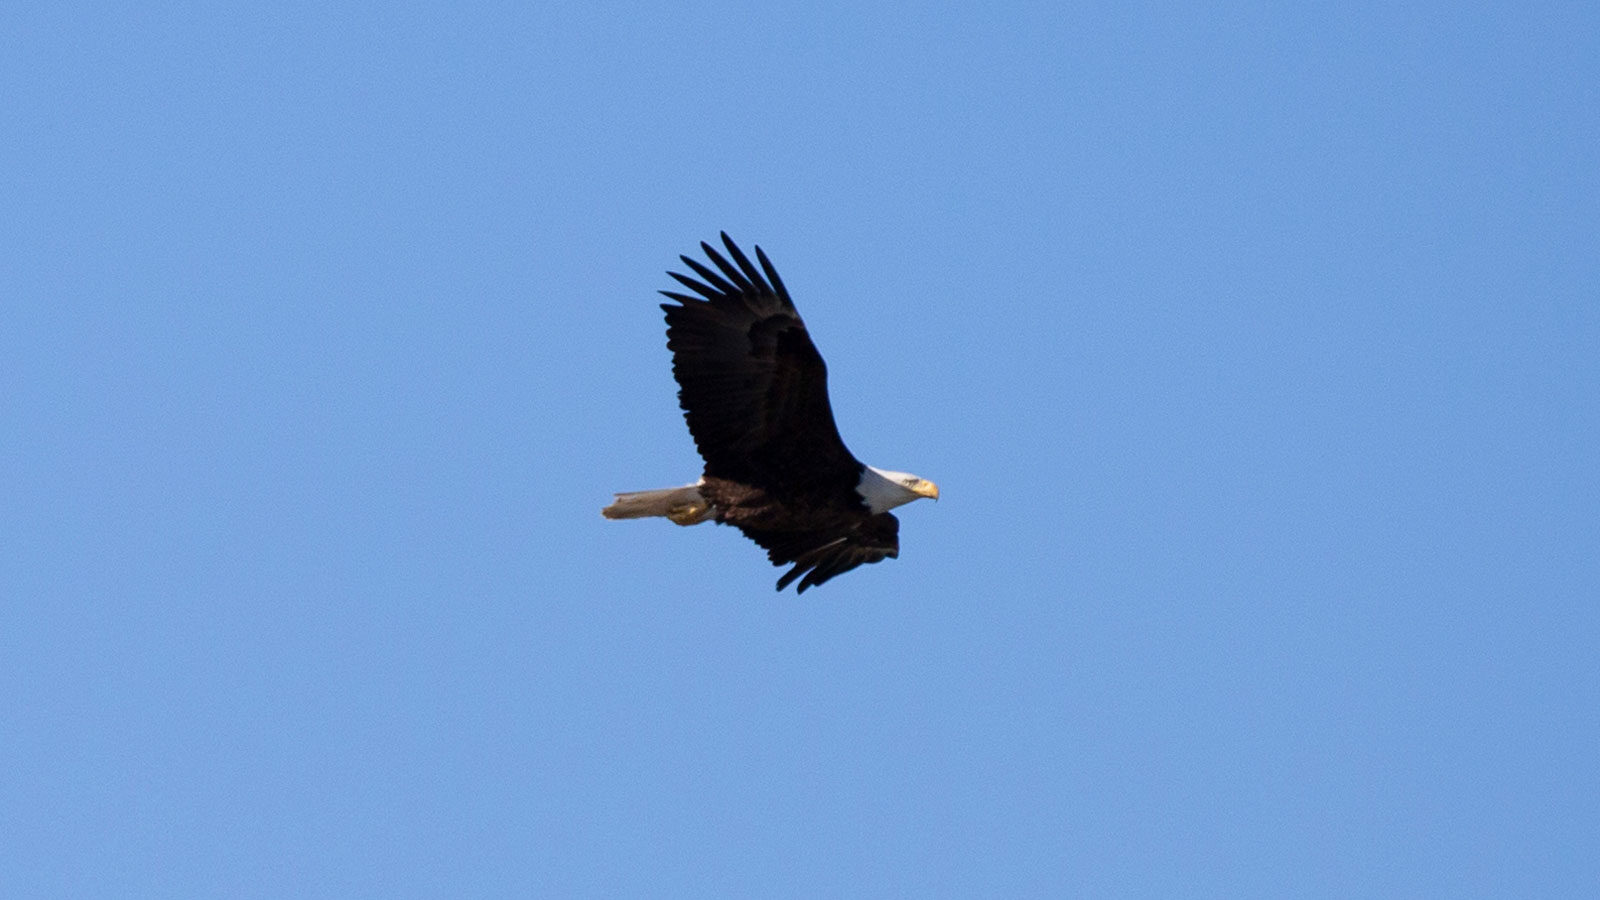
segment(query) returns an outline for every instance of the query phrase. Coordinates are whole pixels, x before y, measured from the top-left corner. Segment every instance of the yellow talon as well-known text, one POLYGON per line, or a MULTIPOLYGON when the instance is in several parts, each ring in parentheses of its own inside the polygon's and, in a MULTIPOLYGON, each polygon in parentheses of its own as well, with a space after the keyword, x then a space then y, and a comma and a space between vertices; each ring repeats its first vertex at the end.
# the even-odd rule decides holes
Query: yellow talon
POLYGON ((683 526, 696 524, 703 520, 708 508, 705 503, 688 503, 670 507, 667 513, 667 517, 676 524, 683 526))

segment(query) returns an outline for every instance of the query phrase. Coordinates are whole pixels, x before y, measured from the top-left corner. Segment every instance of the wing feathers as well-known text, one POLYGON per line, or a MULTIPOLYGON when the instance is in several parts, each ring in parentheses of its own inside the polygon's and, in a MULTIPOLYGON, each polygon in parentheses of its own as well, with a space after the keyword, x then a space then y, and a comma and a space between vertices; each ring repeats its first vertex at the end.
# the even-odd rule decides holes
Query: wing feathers
MULTIPOLYGON (((680 260, 688 266, 719 294, 736 294, 752 290, 748 285, 742 285, 737 289, 708 268, 688 256, 680 256, 680 260)), ((690 281, 679 274, 669 272, 668 274, 682 282, 690 281)), ((703 290, 703 287, 697 287, 696 290, 703 290)))
MULTIPOLYGON (((739 292, 750 293, 763 293, 768 292, 764 284, 758 286, 754 284, 736 269, 709 244, 702 242, 701 247, 703 251, 731 281, 738 285, 739 292)), ((702 267, 696 266, 697 271, 705 271, 702 267)))
POLYGON ((861 468, 838 435, 827 393, 826 368, 786 292, 774 290, 775 272, 758 248, 766 277, 724 232, 727 256, 702 243, 711 266, 683 256, 683 262, 700 280, 674 271, 668 274, 691 293, 664 291, 660 293, 681 305, 663 304, 681 407, 706 465, 705 473, 762 488, 778 498, 825 489, 846 494, 854 489, 861 468))
POLYGON ((708 300, 715 300, 724 296, 725 291, 719 290, 701 283, 675 272, 668 272, 667 274, 689 289, 701 295, 708 300))
POLYGON ((797 592, 802 593, 810 587, 819 585, 838 575, 864 564, 875 563, 898 556, 898 520, 892 514, 883 513, 865 518, 843 532, 783 533, 747 528, 742 529, 746 535, 769 550, 769 558, 777 565, 793 562, 794 566, 777 581, 779 591, 800 578, 797 592))
MULTIPOLYGON (((742 251, 725 232, 721 232, 721 236, 726 247, 748 280, 762 291, 771 293, 773 289, 764 282, 761 275, 751 264, 749 260, 742 251)), ((720 267, 728 272, 728 267, 713 252, 712 257, 718 261, 720 267)), ((730 270, 730 276, 735 276, 730 270)))
MULTIPOLYGON (((774 291, 780 296, 787 297, 788 293, 776 271, 758 244, 755 249, 758 259, 774 291)), ((726 233, 722 234, 726 240, 726 233)))

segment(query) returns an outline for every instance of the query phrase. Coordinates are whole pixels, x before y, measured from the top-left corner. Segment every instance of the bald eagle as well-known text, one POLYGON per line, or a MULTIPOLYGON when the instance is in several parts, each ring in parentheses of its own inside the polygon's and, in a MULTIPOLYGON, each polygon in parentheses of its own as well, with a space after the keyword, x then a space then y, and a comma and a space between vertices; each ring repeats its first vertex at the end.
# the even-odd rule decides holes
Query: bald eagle
POLYGON ((660 291, 676 303, 663 304, 680 405, 705 466, 701 479, 683 487, 618 494, 602 515, 614 519, 661 516, 683 526, 709 521, 733 525, 766 550, 773 565, 795 565, 775 583, 779 592, 799 578, 798 593, 858 566, 898 556, 898 520, 887 511, 922 497, 938 499, 938 486, 918 476, 866 466, 851 454, 839 435, 830 407, 825 366, 775 269, 758 246, 759 271, 726 233, 720 234, 731 261, 704 241, 700 246, 717 271, 687 256, 679 258, 700 280, 671 271, 667 274, 694 294, 660 291))

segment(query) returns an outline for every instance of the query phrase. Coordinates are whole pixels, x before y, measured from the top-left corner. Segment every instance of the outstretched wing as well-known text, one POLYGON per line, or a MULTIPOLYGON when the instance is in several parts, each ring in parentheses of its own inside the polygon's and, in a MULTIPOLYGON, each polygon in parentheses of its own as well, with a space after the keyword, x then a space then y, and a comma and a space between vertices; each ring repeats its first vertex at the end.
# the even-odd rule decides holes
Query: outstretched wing
POLYGON ((781 591, 797 578, 801 578, 796 593, 803 593, 808 587, 819 585, 836 576, 864 564, 875 563, 898 555, 898 519, 890 513, 879 513, 835 530, 808 532, 774 532, 741 527, 745 535, 768 550, 769 559, 776 565, 796 564, 777 581, 777 590, 781 591))
POLYGON ((757 247, 758 270, 725 232, 721 236, 732 262, 704 242, 701 247, 717 271, 686 256, 680 258, 700 279, 668 273, 693 294, 661 291, 678 304, 663 304, 680 403, 695 443, 706 464, 705 474, 761 487, 779 497, 854 490, 861 467, 840 439, 828 399, 826 368, 784 286, 765 254, 757 247))

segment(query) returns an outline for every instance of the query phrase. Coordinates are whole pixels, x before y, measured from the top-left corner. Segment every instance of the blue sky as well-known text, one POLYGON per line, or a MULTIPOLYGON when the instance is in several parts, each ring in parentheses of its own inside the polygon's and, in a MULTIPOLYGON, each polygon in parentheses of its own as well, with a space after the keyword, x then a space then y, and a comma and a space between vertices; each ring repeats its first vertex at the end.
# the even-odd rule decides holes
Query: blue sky
POLYGON ((11 3, 0 16, 0 242, 0 826, 0 892, 7 896, 1065 896, 1108 897, 1591 896, 1600 878, 1600 475, 1600 14, 1588 4, 564 4, 65 4, 11 3), (678 256, 722 230, 771 254, 829 363, 841 432, 863 460, 937 480, 944 499, 902 511, 902 556, 797 596, 772 592, 778 571, 733 529, 601 520, 610 492, 691 481, 699 466, 676 406, 655 292, 678 256))

